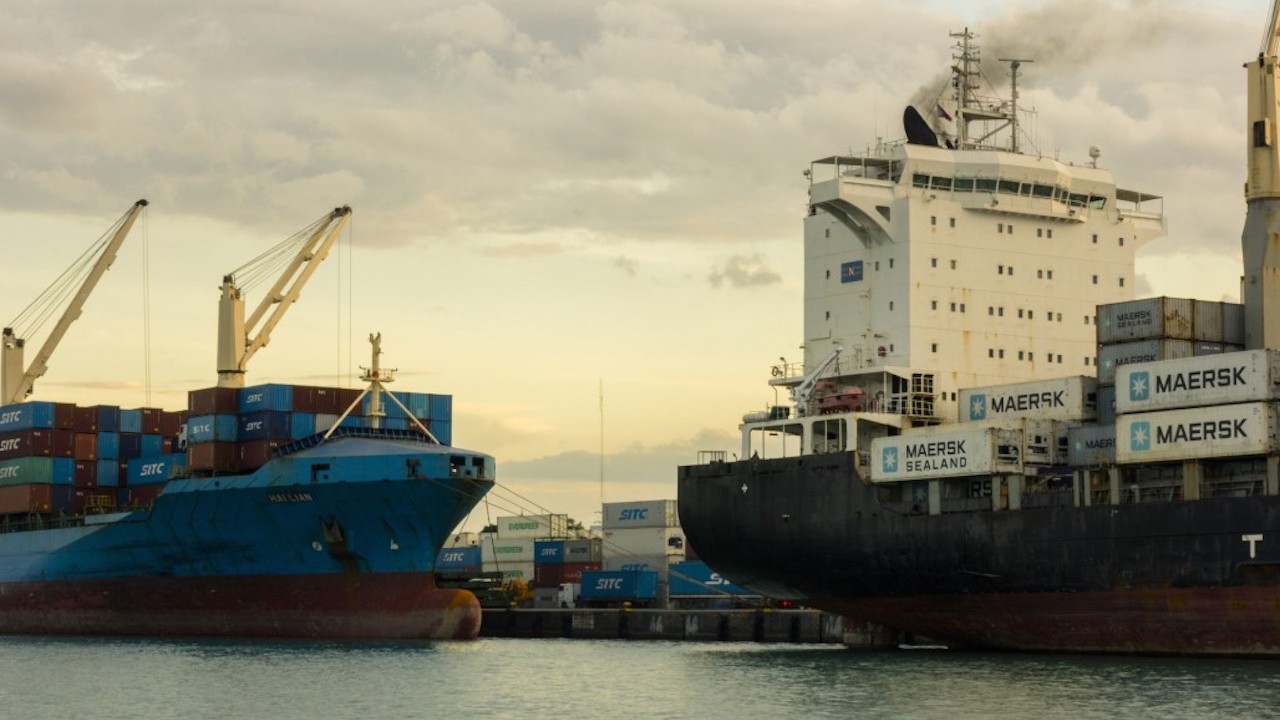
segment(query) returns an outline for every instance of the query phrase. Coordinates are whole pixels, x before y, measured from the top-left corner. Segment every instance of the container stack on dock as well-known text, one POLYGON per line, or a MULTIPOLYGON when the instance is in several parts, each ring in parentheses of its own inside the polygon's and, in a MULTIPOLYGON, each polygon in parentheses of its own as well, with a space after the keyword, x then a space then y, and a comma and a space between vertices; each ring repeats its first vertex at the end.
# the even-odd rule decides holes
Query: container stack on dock
POLYGON ((0 515, 70 512, 101 511, 148 504, 153 497, 146 489, 147 479, 130 473, 131 463, 164 461, 176 448, 183 415, 151 408, 123 409, 107 405, 79 407, 72 404, 35 401, 0 408, 0 515))
POLYGON ((571 605, 579 597, 584 573, 601 570, 603 541, 599 538, 581 538, 558 540, 538 540, 534 544, 535 595, 544 598, 551 596, 550 590, 557 590, 554 602, 557 606, 562 602, 571 605))
MULTIPOLYGON (((266 384, 241 389, 216 387, 190 391, 188 399, 189 416, 187 431, 188 468, 195 476, 252 471, 265 464, 279 446, 329 430, 358 398, 361 391, 357 389, 278 384, 266 384)), ((446 444, 451 442, 451 396, 419 393, 392 392, 437 439, 446 444)), ((417 430, 417 424, 393 401, 384 398, 381 428, 396 430, 417 430)), ((353 409, 341 423, 345 427, 372 427, 367 395, 361 405, 353 409)))
POLYGON ((495 532, 480 534, 480 544, 482 568, 485 573, 501 573, 505 579, 522 581, 532 586, 535 582, 535 543, 539 540, 563 540, 568 538, 568 517, 565 513, 498 517, 495 532))
POLYGON ((675 500, 641 501, 605 503, 602 509, 602 569, 583 573, 581 598, 587 605, 604 605, 626 603, 644 606, 665 604, 670 566, 686 559, 685 538, 680 526, 675 500))

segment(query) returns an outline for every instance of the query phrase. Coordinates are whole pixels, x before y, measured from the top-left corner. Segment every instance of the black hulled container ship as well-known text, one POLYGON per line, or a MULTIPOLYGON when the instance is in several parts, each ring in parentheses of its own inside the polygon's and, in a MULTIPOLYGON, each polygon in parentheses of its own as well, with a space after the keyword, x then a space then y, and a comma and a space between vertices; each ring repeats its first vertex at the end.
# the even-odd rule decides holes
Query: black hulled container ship
POLYGON ((957 33, 953 93, 928 112, 906 112, 907 141, 813 163, 805 235, 804 365, 774 365, 771 385, 791 390, 791 403, 750 413, 742 419, 742 454, 679 468, 679 513, 690 544, 710 566, 751 590, 807 604, 905 636, 923 636, 955 646, 1014 650, 1280 656, 1280 446, 1276 401, 1280 396, 1280 248, 1275 247, 1280 170, 1275 144, 1277 16, 1273 8, 1267 42, 1251 64, 1243 305, 1175 298, 1133 299, 1133 250, 1165 230, 1158 197, 1117 187, 1092 148, 1090 164, 1069 165, 1021 151, 1015 103, 982 98, 977 89, 977 48, 969 32, 957 33), (1005 143, 996 147, 982 123, 1006 128, 1005 143))

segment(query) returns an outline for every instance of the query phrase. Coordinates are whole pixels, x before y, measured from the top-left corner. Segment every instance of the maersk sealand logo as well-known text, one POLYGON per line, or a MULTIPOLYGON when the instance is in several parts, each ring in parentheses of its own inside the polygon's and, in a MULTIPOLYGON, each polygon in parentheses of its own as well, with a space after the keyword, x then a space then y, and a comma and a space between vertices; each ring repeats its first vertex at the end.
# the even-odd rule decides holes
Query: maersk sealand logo
POLYGON ((898 465, 898 449, 894 447, 888 447, 883 449, 882 454, 882 471, 886 473, 893 473, 897 471, 898 465))
POLYGON ((1138 421, 1131 424, 1130 443, 1130 450, 1136 452, 1147 451, 1151 449, 1151 430, 1149 421, 1138 421))
POLYGON ((1131 373, 1130 377, 1129 398, 1131 402, 1143 402, 1150 399, 1150 380, 1148 371, 1136 371, 1131 373))
POLYGON ((974 394, 970 396, 969 411, 969 421, 985 420, 987 413, 987 400, 985 394, 974 394))

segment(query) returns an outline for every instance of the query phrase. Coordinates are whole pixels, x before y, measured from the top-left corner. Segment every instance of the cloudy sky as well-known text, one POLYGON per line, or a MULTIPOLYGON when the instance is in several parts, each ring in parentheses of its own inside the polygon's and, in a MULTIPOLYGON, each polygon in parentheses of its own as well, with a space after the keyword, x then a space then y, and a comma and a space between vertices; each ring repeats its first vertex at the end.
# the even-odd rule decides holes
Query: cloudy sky
POLYGON ((961 1, 810 0, 803 5, 755 0, 592 2, 557 0, 424 1, 232 0, 197 5, 139 0, 103 4, 12 0, 0 9, 0 213, 6 284, 0 322, 13 318, 139 197, 152 204, 52 362, 34 397, 62 401, 183 407, 186 389, 213 385, 218 283, 229 272, 340 204, 356 210, 349 231, 250 368, 249 382, 347 383, 368 356, 367 333, 383 333, 386 363, 401 370, 398 388, 455 395, 456 444, 496 455, 501 482, 528 499, 588 522, 598 515, 603 444, 606 501, 675 496, 674 465, 694 461, 698 449, 736 450, 740 415, 775 401, 766 381, 771 362, 801 357, 801 231, 808 161, 899 136, 902 105, 940 80, 950 59, 950 31, 973 27, 987 57, 1033 58, 1021 85, 1038 153, 1083 163, 1095 144, 1122 186, 1163 195, 1171 233, 1139 256, 1140 289, 1158 294, 1234 300, 1238 292, 1244 141, 1244 62, 1257 55, 1267 1, 1131 0, 961 1))

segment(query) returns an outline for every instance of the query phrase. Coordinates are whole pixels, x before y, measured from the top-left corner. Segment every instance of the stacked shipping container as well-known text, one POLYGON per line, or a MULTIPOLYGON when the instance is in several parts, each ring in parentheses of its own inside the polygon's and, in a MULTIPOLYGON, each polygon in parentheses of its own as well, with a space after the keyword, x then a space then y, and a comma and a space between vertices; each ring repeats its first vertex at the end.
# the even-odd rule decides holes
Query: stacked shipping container
POLYGON ((535 545, 538 540, 562 540, 567 538, 568 516, 563 514, 543 514, 499 517, 496 522, 496 532, 480 534, 482 568, 485 573, 501 573, 507 580, 519 580, 532 585, 536 583, 535 545))
MULTIPOLYGON (((1102 467, 1132 456, 1132 421, 1118 420, 1117 415, 1127 415, 1141 408, 1151 410, 1174 407, 1167 399, 1135 401, 1131 386, 1134 379, 1147 376, 1148 369, 1163 366, 1204 372, 1221 364, 1234 365, 1244 342, 1243 306, 1238 304, 1166 297, 1160 297, 1099 306, 1097 315, 1098 423, 1071 429, 1068 436, 1070 465, 1081 467, 1102 467)), ((1204 399, 1204 405, 1235 402, 1224 396, 1204 399)), ((1182 451, 1203 456, 1203 450, 1183 444, 1182 451)), ((1142 458, 1156 460, 1144 449, 1142 458)), ((1150 424, 1144 424, 1135 429, 1141 430, 1150 424)))
POLYGON ((150 408, 126 409, 107 405, 80 407, 71 404, 36 401, 0 407, 0 514, 83 512, 87 509, 108 510, 121 506, 144 505, 155 497, 130 483, 129 463, 165 456, 177 445, 183 415, 150 408))
MULTIPOLYGON (((188 401, 187 451, 189 470, 199 475, 253 471, 270 460, 277 448, 290 442, 328 431, 360 395, 359 389, 276 384, 266 384, 241 389, 213 387, 189 392, 188 401)), ((451 444, 451 396, 395 391, 394 396, 442 443, 451 444)), ((394 402, 384 397, 382 428, 414 431, 418 425, 394 402)), ((344 427, 371 427, 371 419, 367 416, 370 400, 367 395, 362 404, 341 421, 344 427)))

